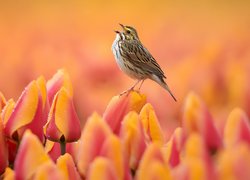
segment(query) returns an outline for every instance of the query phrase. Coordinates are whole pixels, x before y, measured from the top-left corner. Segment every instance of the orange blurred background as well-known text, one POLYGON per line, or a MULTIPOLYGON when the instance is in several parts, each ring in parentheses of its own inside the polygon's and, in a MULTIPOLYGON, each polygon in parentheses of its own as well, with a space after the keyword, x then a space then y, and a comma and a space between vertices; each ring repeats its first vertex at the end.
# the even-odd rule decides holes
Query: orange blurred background
POLYGON ((31 80, 35 79, 40 75, 44 75, 48 81, 59 68, 64 68, 69 72, 74 88, 74 102, 83 125, 87 117, 94 111, 102 114, 110 98, 130 87, 135 82, 118 69, 111 51, 111 46, 115 36, 114 30, 120 28, 118 23, 135 26, 138 31, 141 40, 150 51, 166 73, 168 83, 178 100, 176 104, 171 98, 159 85, 148 80, 144 83, 141 92, 146 94, 150 103, 154 106, 163 127, 171 129, 180 124, 185 97, 189 91, 194 91, 205 101, 215 118, 222 124, 230 111, 237 106, 243 108, 250 116, 250 18, 250 1, 200 1, 196 0, 188 1, 181 0, 175 1, 136 1, 132 0, 122 1, 57 1, 41 0, 39 1, 1 1, 0 6, 0 89, 7 99, 13 98, 17 100, 23 89, 31 80))

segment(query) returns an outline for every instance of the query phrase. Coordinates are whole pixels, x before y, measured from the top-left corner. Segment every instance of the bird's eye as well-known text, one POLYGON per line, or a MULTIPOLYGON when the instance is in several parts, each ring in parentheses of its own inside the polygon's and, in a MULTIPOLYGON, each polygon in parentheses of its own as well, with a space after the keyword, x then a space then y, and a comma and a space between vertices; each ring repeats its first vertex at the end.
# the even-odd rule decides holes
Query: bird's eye
POLYGON ((126 31, 128 35, 129 33, 130 35, 130 31, 129 30, 126 31))

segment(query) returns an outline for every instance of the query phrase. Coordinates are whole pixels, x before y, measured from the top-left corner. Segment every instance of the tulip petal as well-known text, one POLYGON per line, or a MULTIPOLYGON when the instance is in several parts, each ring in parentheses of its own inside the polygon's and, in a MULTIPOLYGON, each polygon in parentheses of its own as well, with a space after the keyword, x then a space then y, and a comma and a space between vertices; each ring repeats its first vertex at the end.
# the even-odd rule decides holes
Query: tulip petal
POLYGON ((51 141, 47 139, 46 142, 44 149, 45 147, 45 151, 50 157, 55 163, 56 161, 61 154, 60 143, 52 141, 51 141))
POLYGON ((65 139, 66 142, 70 142, 77 141, 80 137, 81 133, 80 124, 80 120, 79 120, 75 110, 71 96, 70 96, 65 88, 61 88, 55 96, 50 110, 49 115, 48 121, 44 128, 45 134, 47 138, 53 141, 61 141, 61 138, 65 139))
POLYGON ((167 179, 172 179, 172 176, 169 168, 167 164, 164 159, 164 157, 161 151, 159 144, 153 143, 149 145, 145 152, 141 161, 138 169, 136 173, 136 179, 140 180, 160 179, 164 179, 169 180, 167 179))
POLYGON ((3 121, 4 126, 5 126, 11 115, 14 109, 15 105, 15 103, 13 99, 11 99, 7 101, 5 107, 3 109, 1 114, 3 121))
POLYGON ((3 129, 2 120, 0 115, 0 174, 2 174, 7 166, 8 166, 8 152, 6 140, 4 136, 3 129))
POLYGON ((119 178, 120 179, 124 179, 124 174, 125 168, 124 159, 122 155, 122 149, 121 144, 119 138, 114 135, 110 135, 105 141, 102 147, 100 152, 100 156, 103 156, 109 158, 113 163, 116 171, 119 178))
MULTIPOLYGON (((52 141, 51 141, 47 139, 46 142, 45 147, 45 151, 50 157, 55 163, 57 159, 61 156, 61 152, 60 143, 52 141)), ((77 162, 79 146, 79 143, 77 142, 73 142, 71 143, 67 143, 66 146, 66 152, 71 155, 75 163, 76 162, 77 162)))
POLYGON ((149 140, 149 142, 156 142, 160 144, 161 145, 163 145, 164 141, 164 138, 163 133, 161 127, 157 118, 154 110, 151 104, 147 103, 148 104, 145 104, 141 110, 140 114, 140 118, 142 122, 144 128, 144 132, 145 132, 149 140))
POLYGON ((48 93, 49 103, 52 104, 54 97, 59 90, 63 87, 67 89, 68 92, 71 97, 73 96, 73 88, 70 79, 69 75, 65 70, 61 69, 59 70, 58 70, 56 74, 47 82, 47 89, 48 93))
POLYGON ((173 167, 177 166, 180 162, 180 155, 183 142, 183 133, 182 128, 178 127, 180 128, 176 128, 171 138, 167 144, 165 145, 164 145, 165 159, 168 161, 171 166, 172 167, 173 167))
POLYGON ((14 169, 16 174, 16 178, 19 179, 27 179, 31 178, 33 174, 34 174, 38 167, 45 163, 49 162, 53 163, 52 162, 49 157, 45 152, 43 146, 37 137, 28 130, 24 133, 21 143, 19 147, 18 153, 15 160, 14 169))
POLYGON ((63 172, 53 163, 51 162, 48 162, 44 163, 37 168, 34 174, 31 179, 38 180, 58 180, 56 179, 65 180, 63 179, 67 180, 68 179, 64 176, 63 172))
POLYGON ((0 91, 0 114, 2 110, 6 104, 6 100, 2 93, 0 91))
POLYGON ((130 111, 125 117, 123 122, 122 123, 121 133, 121 137, 125 155, 125 160, 128 160, 129 166, 131 169, 136 170, 140 160, 146 148, 145 138, 142 126, 141 121, 139 121, 139 117, 137 113, 133 111, 130 111))
POLYGON ((250 166, 250 149, 249 144, 242 142, 243 143, 239 143, 233 147, 230 147, 225 149, 221 151, 218 157, 217 165, 218 179, 233 179, 248 180, 250 176, 250 170, 249 172, 250 166))
POLYGON ((115 134, 119 134, 121 123, 125 115, 130 111, 134 111, 139 112, 143 106, 146 102, 146 96, 137 92, 133 91, 131 91, 128 95, 120 96, 114 96, 109 103, 103 115, 104 120, 106 121, 112 130, 115 134))
POLYGON ((5 170, 4 174, 3 175, 3 179, 6 180, 15 180, 15 173, 11 168, 7 167, 5 170))
POLYGON ((60 156, 57 160, 57 167, 64 173, 64 177, 67 179, 79 180, 81 179, 79 173, 78 173, 73 160, 71 156, 67 153, 62 156, 60 156))
POLYGON ((214 179, 214 174, 212 166, 210 157, 206 147, 205 143, 200 135, 196 133, 191 133, 186 142, 184 152, 184 156, 182 160, 182 163, 186 164, 188 168, 188 173, 189 179, 214 179))
POLYGON ((115 169, 112 163, 108 158, 101 157, 97 157, 90 166, 89 169, 88 174, 86 179, 89 180, 96 180, 100 179, 105 180, 116 180, 118 179, 117 176, 115 169))
POLYGON ((249 120, 245 112, 238 108, 235 108, 230 114, 226 123, 224 133, 224 141, 226 146, 234 146, 236 143, 244 141, 250 144, 250 127, 249 120))
POLYGON ((32 122, 32 120, 35 116, 37 108, 39 101, 39 91, 35 81, 32 81, 25 89, 17 102, 13 112, 10 117, 5 126, 5 133, 8 137, 12 137, 15 131, 16 131, 23 126, 32 122))
POLYGON ((33 81, 26 87, 21 96, 15 105, 13 110, 14 102, 10 100, 4 112, 5 134, 10 137, 18 141, 22 136, 26 129, 30 129, 33 133, 37 135, 42 142, 44 141, 43 127, 46 122, 47 110, 48 107, 46 106, 47 102, 45 84, 45 79, 42 77, 38 77, 37 81, 33 81), (9 111, 13 109, 12 113, 9 111))
POLYGON ((187 98, 186 101, 184 109, 183 127, 184 133, 186 137, 193 132, 199 132, 205 140, 207 146, 210 150, 212 153, 220 147, 222 146, 222 141, 220 136, 215 126, 211 115, 205 106, 201 101, 198 96, 197 97, 194 93, 190 93, 187 98))
POLYGON ((80 141, 79 149, 79 153, 77 165, 79 171, 82 176, 85 177, 86 175, 89 164, 94 160, 94 158, 100 154, 100 150, 102 147, 105 140, 108 136, 112 134, 112 133, 109 127, 103 119, 96 113, 94 113, 87 121, 83 130, 82 133, 80 141))

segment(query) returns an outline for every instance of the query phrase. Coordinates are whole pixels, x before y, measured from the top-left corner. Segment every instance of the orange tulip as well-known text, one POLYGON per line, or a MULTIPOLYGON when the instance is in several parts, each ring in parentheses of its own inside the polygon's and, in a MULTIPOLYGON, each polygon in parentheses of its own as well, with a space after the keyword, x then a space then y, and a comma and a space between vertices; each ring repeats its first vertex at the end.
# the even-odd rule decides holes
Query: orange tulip
POLYGON ((115 134, 119 134, 121 126, 121 123, 125 115, 130 111, 135 111, 139 113, 141 109, 146 102, 146 96, 137 92, 133 91, 132 90, 129 94, 121 96, 114 96, 109 103, 103 115, 104 120, 105 120, 115 134))
POLYGON ((199 98, 198 96, 193 93, 190 93, 187 98, 186 101, 184 109, 183 126, 184 136, 187 138, 191 133, 196 132, 200 133, 204 139, 206 144, 210 151, 212 153, 222 146, 222 140, 214 124, 213 119, 211 115, 208 110, 199 98))
POLYGON ((244 111, 238 108, 236 108, 230 113, 225 126, 224 135, 224 142, 227 147, 230 146, 234 147, 237 143, 245 142, 249 144, 250 144, 250 126, 249 119, 244 111))
POLYGON ((120 135, 122 144, 123 145, 125 160, 127 160, 130 168, 131 169, 135 171, 137 168, 143 154, 146 148, 146 141, 141 121, 139 120, 139 116, 136 112, 132 111, 131 110, 125 117, 123 122, 122 122, 120 135))
POLYGON ((140 115, 140 119, 142 122, 145 134, 146 134, 147 141, 148 143, 152 142, 156 142, 163 146, 164 142, 164 138, 162 130, 158 120, 155 113, 154 109, 151 104, 147 103, 148 104, 145 104, 141 110, 140 115))
POLYGON ((70 154, 67 153, 57 159, 57 167, 63 172, 65 180, 66 179, 80 180, 81 179, 79 174, 76 168, 73 160, 70 154))
POLYGON ((97 157, 90 166, 89 169, 86 180, 96 180, 100 179, 105 180, 116 180, 119 178, 117 178, 118 176, 115 170, 115 168, 110 159, 102 157, 97 157))
POLYGON ((248 142, 248 144, 244 142, 238 142, 237 145, 229 147, 223 150, 219 153, 218 160, 216 166, 218 179, 233 179, 248 180, 250 177, 250 170, 249 172, 250 166, 250 147, 248 142))
POLYGON ((170 169, 167 163, 164 158, 161 148, 158 143, 153 143, 149 145, 145 152, 141 161, 140 162, 139 167, 136 173, 136 179, 141 180, 161 179, 169 180, 173 178, 172 177, 170 169))

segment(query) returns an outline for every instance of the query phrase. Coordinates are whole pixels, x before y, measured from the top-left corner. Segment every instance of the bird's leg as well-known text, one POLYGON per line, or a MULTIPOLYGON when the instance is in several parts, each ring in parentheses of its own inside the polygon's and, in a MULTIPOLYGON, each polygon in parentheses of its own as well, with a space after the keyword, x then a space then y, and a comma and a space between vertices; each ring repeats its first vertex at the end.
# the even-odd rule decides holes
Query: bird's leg
POLYGON ((143 84, 145 79, 144 79, 140 81, 142 82, 141 83, 138 90, 139 92, 142 86, 142 84, 143 84))
POLYGON ((130 88, 129 89, 124 91, 121 93, 120 94, 121 97, 122 95, 131 91, 135 89, 133 88, 142 80, 140 79, 138 80, 137 80, 135 84, 130 88))

